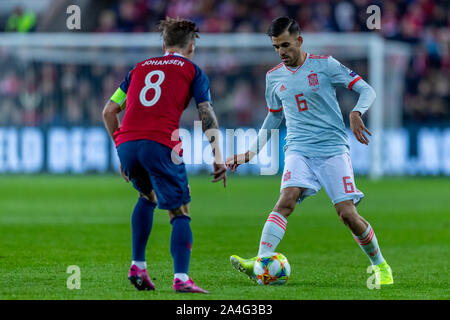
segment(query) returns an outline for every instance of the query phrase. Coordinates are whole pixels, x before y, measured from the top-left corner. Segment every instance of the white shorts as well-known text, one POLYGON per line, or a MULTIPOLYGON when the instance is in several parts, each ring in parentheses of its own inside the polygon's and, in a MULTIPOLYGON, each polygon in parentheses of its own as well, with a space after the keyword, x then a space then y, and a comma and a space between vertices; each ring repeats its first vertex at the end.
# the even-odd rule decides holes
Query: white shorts
POLYGON ((347 200, 352 200, 355 204, 362 200, 364 194, 356 188, 350 157, 348 153, 341 154, 329 157, 321 157, 311 158, 305 157, 297 153, 291 153, 286 156, 280 191, 287 187, 300 187, 306 189, 300 198, 298 202, 299 203, 308 196, 313 196, 323 187, 331 200, 334 204, 347 200))

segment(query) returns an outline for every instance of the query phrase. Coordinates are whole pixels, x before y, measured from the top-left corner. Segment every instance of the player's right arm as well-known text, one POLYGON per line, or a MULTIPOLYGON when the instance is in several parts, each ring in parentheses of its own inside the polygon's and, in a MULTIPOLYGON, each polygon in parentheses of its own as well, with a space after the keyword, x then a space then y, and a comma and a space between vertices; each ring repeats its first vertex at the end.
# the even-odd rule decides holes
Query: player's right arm
POLYGON ((122 110, 120 105, 116 102, 112 100, 109 100, 106 104, 104 108, 102 113, 103 119, 104 124, 112 140, 114 141, 114 134, 118 129, 120 125, 119 119, 118 115, 122 110))
POLYGON ((281 124, 283 119, 282 104, 280 99, 276 94, 276 85, 270 81, 269 74, 266 74, 266 90, 265 95, 268 108, 268 113, 259 131, 257 139, 252 144, 247 152, 242 154, 236 154, 226 159, 227 166, 231 171, 236 171, 237 167, 241 164, 249 162, 252 158, 260 152, 270 138, 272 129, 278 129, 281 124))
POLYGON ((282 112, 271 112, 269 111, 264 121, 262 126, 259 131, 257 139, 254 141, 247 152, 242 154, 237 154, 226 159, 227 166, 230 170, 235 171, 239 165, 249 162, 252 158, 258 154, 265 145, 270 138, 272 129, 278 129, 282 122, 283 118, 282 112))
MULTIPOLYGON (((102 113, 105 126, 112 140, 114 141, 114 134, 118 129, 120 125, 118 115, 122 110, 121 105, 113 100, 111 100, 106 103, 102 113)), ((125 181, 128 182, 130 181, 129 178, 123 170, 121 165, 120 167, 121 174, 125 181)))
MULTIPOLYGON (((130 83, 131 71, 130 71, 125 79, 110 99, 106 104, 104 108, 102 113, 104 124, 108 133, 114 142, 114 133, 120 128, 119 113, 126 107, 126 100, 128 87, 130 83)), ((120 165, 121 174, 125 181, 130 182, 129 178, 120 165)))
POLYGON ((120 125, 118 114, 125 108, 128 88, 130 84, 131 78, 132 69, 127 75, 124 80, 114 93, 106 104, 104 108, 102 113, 105 126, 112 140, 114 141, 114 133, 119 129, 120 125))

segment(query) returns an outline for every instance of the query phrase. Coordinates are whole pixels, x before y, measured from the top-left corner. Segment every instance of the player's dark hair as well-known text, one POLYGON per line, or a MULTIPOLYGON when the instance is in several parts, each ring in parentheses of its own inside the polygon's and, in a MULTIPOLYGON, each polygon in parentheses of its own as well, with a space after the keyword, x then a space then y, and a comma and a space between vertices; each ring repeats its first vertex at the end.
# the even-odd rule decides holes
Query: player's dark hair
POLYGON ((267 32, 267 35, 271 37, 277 37, 286 31, 288 31, 291 35, 293 34, 300 33, 300 28, 297 22, 293 19, 289 17, 284 16, 273 20, 267 32))
POLYGON ((164 44, 168 47, 174 47, 185 48, 189 43, 192 40, 199 37, 198 34, 199 30, 195 23, 189 20, 177 18, 166 17, 166 20, 161 20, 159 26, 159 30, 163 38, 164 44))

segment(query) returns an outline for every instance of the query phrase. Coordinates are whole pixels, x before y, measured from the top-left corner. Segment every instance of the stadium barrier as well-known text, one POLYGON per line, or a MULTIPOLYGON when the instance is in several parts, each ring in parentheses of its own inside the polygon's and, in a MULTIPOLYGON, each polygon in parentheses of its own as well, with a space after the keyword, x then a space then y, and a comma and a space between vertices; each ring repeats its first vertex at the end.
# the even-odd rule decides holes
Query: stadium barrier
MULTIPOLYGON (((0 173, 12 173, 31 174, 40 173, 63 174, 76 174, 118 172, 119 163, 114 146, 103 127, 51 127, 47 128, 29 127, 0 127, 0 173)), ((388 175, 450 175, 450 128, 431 128, 421 127, 413 130, 404 128, 388 130, 383 141, 382 158, 383 171, 388 175)), ((180 135, 183 141, 183 157, 189 174, 197 174, 210 171, 212 160, 209 144, 199 128, 180 129, 180 135)), ((256 175, 281 174, 284 161, 283 140, 286 135, 285 129, 281 129, 278 138, 272 139, 252 162, 239 168, 239 173, 256 175)), ((240 128, 235 130, 221 130, 222 151, 228 156, 236 152, 245 152, 258 130, 251 128, 240 128)), ((370 174, 370 148, 357 142, 349 131, 351 154, 354 172, 363 175, 370 174)))
MULTIPOLYGON (((43 66, 65 70, 66 65, 71 69, 83 70, 84 75, 89 76, 89 70, 106 68, 110 70, 123 67, 128 70, 137 62, 161 54, 161 37, 159 33, 48 33, 38 33, 28 34, 6 33, 0 34, 0 43, 2 50, 0 62, 7 76, 9 69, 24 81, 29 81, 31 74, 40 74, 43 66)), ((328 32, 312 33, 304 32, 304 49, 310 53, 331 55, 356 71, 373 86, 378 96, 368 114, 367 125, 373 133, 371 144, 369 177, 374 180, 384 176, 381 152, 385 128, 400 128, 402 124, 403 102, 404 80, 412 50, 408 44, 383 39, 378 32, 350 33, 338 33, 328 32)), ((211 80, 224 79, 227 86, 227 98, 231 97, 236 80, 235 71, 239 70, 237 79, 247 82, 250 78, 257 96, 264 97, 264 74, 274 66, 280 63, 280 59, 274 51, 269 38, 265 34, 247 33, 240 33, 204 34, 197 40, 195 62, 206 71, 211 80)), ((354 105, 351 99, 341 99, 340 104, 345 117, 354 105)), ((53 98, 49 98, 45 105, 62 103, 53 98)), ((36 103, 29 98, 29 107, 36 107, 36 103)), ((110 95, 113 89, 109 89, 106 95, 110 95)))

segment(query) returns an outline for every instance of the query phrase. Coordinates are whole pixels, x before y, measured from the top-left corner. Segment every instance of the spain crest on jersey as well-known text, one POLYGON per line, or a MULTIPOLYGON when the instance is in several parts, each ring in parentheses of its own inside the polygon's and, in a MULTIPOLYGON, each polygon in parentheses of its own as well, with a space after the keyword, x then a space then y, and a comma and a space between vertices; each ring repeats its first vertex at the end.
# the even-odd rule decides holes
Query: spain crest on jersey
POLYGON ((315 86, 319 85, 318 78, 316 73, 311 73, 313 74, 308 75, 309 86, 315 86))

